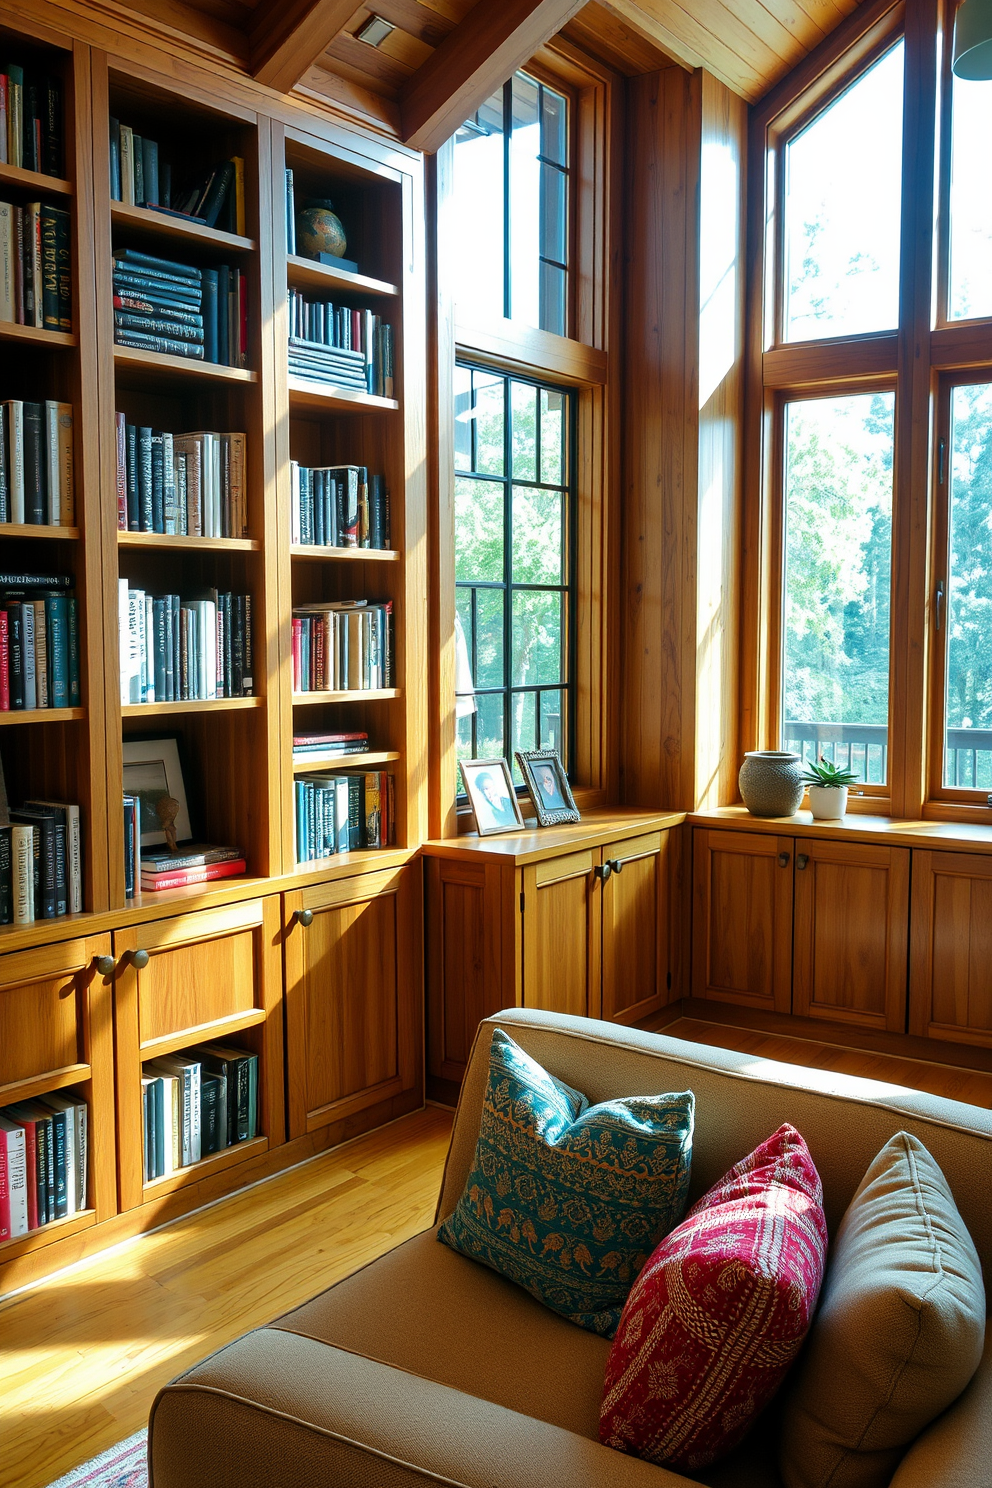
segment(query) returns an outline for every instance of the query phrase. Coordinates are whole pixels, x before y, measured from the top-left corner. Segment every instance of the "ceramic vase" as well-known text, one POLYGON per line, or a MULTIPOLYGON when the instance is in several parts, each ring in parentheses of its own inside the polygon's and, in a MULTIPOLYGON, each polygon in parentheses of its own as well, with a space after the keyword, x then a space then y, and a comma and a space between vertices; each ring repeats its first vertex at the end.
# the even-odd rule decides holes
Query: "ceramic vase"
POLYGON ((798 811, 803 793, 801 757, 796 753, 781 751, 755 751, 747 753, 739 774, 739 787, 744 804, 752 815, 763 817, 791 817, 798 811))
POLYGON ((827 786, 809 785, 808 792, 810 810, 815 820, 841 820, 846 812, 848 797, 848 786, 827 786))

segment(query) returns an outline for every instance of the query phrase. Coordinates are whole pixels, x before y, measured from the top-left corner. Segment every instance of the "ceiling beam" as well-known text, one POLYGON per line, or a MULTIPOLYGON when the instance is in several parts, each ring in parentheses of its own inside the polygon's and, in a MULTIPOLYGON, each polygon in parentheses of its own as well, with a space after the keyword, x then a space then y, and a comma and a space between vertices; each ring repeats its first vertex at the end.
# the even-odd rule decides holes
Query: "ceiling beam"
POLYGON ((256 80, 281 92, 289 92, 361 7, 362 0, 262 0, 252 16, 250 36, 250 71, 256 80))
POLYGON ((400 94, 403 141, 409 145, 429 153, 437 150, 474 111, 570 19, 582 6, 585 0, 478 0, 473 8, 410 78, 400 94))

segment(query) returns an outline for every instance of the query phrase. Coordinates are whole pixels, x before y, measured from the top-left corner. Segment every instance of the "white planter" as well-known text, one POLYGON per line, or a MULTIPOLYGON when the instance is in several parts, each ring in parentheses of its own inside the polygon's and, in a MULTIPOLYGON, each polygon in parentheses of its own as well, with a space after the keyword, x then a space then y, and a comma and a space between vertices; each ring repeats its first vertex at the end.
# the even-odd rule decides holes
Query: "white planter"
POLYGON ((846 812, 848 797, 848 786, 832 786, 810 785, 808 789, 809 806, 815 820, 841 820, 846 812))

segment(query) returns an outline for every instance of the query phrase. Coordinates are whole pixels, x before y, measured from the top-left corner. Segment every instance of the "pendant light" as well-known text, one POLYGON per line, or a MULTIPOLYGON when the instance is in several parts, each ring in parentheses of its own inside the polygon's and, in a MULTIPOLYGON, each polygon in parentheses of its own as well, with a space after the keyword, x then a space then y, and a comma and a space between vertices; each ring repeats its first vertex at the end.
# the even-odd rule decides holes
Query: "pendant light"
POLYGON ((952 70, 957 77, 968 80, 992 80, 992 0, 962 0, 955 16, 952 70))

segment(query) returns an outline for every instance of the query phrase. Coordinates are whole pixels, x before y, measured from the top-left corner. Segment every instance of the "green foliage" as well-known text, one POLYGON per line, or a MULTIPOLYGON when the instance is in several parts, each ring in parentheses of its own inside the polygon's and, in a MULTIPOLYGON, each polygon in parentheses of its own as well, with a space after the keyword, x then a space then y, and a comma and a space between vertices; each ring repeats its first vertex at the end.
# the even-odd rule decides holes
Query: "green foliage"
POLYGON ((819 762, 808 761, 802 776, 803 784, 823 787, 838 788, 858 783, 858 776, 853 771, 837 767, 821 755, 819 762))
POLYGON ((947 645, 946 711, 948 728, 992 729, 992 390, 988 384, 954 389, 951 482, 950 559, 947 589, 947 645))

